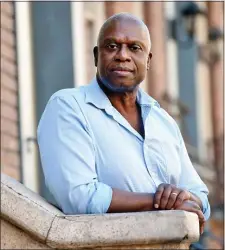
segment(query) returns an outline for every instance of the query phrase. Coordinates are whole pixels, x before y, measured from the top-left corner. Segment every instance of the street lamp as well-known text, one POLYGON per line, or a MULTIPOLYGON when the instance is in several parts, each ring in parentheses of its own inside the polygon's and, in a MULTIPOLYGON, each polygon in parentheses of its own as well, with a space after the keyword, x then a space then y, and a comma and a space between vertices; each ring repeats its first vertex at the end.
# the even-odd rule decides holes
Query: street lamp
POLYGON ((206 15, 206 11, 200 7, 197 3, 193 2, 188 2, 181 10, 177 18, 170 21, 171 30, 172 36, 182 47, 186 47, 187 48, 191 46, 194 39, 195 30, 196 22, 196 18, 200 15, 206 15), (184 31, 184 35, 182 31, 182 29, 184 31))
POLYGON ((194 2, 189 2, 181 11, 181 13, 183 21, 184 26, 187 33, 189 37, 189 38, 193 39, 194 37, 195 29, 195 25, 197 16, 202 15, 206 15, 206 11, 200 8, 200 6, 194 2))

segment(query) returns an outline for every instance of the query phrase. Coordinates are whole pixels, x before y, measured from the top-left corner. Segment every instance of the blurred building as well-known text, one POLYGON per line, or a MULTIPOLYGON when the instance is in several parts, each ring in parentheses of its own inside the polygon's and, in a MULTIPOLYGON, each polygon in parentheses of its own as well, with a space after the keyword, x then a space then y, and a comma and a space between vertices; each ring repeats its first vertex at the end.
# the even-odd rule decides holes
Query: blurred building
POLYGON ((47 101, 53 93, 60 89, 80 86, 87 84, 95 76, 95 71, 92 49, 96 43, 98 32, 105 19, 118 12, 130 12, 143 19, 149 28, 151 35, 153 57, 147 79, 142 83, 141 87, 157 100, 177 121, 185 139, 187 148, 194 165, 201 177, 206 183, 210 191, 210 201, 212 205, 212 216, 207 228, 208 237, 204 238, 201 243, 212 247, 222 247, 220 241, 223 236, 223 140, 224 136, 223 127, 223 39, 224 3, 219 2, 83 2, 12 2, 1 2, 1 171, 20 181, 28 187, 51 201, 52 197, 46 189, 40 164, 36 139, 36 128, 47 101))

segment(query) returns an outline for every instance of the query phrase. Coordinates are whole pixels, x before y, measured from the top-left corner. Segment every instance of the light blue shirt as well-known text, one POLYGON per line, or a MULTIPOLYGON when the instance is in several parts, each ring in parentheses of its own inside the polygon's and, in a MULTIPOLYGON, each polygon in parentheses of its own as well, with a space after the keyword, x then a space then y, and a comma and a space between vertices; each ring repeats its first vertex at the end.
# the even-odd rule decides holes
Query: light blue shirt
POLYGON ((175 121, 159 105, 155 100, 146 94, 143 90, 139 89, 137 97, 141 110, 145 133, 145 139, 140 135, 114 107, 94 79, 89 85, 77 88, 60 90, 51 97, 41 118, 38 128, 38 141, 46 185, 65 214, 96 213, 106 213, 110 205, 112 197, 112 188, 136 192, 154 193, 160 183, 169 183, 188 190, 199 197, 202 201, 205 218, 208 219, 210 212, 210 208, 207 197, 208 189, 202 181, 193 166, 188 155, 179 129, 175 121))

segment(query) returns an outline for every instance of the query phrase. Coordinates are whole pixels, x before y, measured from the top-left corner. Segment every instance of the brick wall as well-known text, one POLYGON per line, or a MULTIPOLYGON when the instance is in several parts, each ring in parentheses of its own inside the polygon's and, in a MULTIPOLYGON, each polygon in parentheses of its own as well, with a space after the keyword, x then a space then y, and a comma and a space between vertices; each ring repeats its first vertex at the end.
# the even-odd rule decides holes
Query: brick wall
POLYGON ((132 2, 106 2, 105 5, 106 9, 105 7, 106 13, 106 18, 108 18, 113 15, 117 13, 124 12, 132 12, 133 4, 132 2))
POLYGON ((16 61, 15 38, 14 15, 14 6, 12 2, 1 2, 1 171, 9 175, 18 180, 20 180, 20 169, 19 146, 18 116, 18 93, 17 74, 16 61))
MULTIPOLYGON (((165 2, 155 2, 151 1, 149 2, 144 2, 144 6, 145 22, 150 32, 151 36, 151 50, 153 54, 152 59, 150 63, 150 68, 147 74, 148 78, 148 91, 150 95, 154 98, 161 104, 162 98, 166 91, 167 78, 166 75, 167 68, 166 61, 166 53, 167 55, 166 46, 166 23, 164 10, 165 6, 165 2)), ((163 107, 166 108, 165 104, 163 107)))

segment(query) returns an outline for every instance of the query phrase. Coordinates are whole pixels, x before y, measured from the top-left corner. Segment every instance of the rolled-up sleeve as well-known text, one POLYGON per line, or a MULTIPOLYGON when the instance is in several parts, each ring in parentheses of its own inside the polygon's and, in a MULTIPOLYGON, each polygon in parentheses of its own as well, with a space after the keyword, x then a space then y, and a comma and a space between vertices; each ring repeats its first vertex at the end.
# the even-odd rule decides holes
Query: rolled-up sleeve
POLYGON ((210 215, 210 207, 208 199, 208 194, 209 192, 207 187, 201 179, 197 172, 196 171, 189 157, 184 141, 180 132, 179 127, 178 129, 178 134, 180 142, 180 152, 181 170, 181 174, 179 183, 179 187, 183 188, 188 190, 195 195, 201 200, 203 209, 203 213, 206 220, 208 220, 208 219, 210 215))
POLYGON ((65 214, 101 213, 106 213, 111 203, 112 195, 112 188, 105 184, 98 181, 95 166, 95 148, 86 121, 76 100, 72 95, 60 96, 54 95, 49 101, 42 116, 38 127, 37 134, 40 156, 46 185, 65 214))

